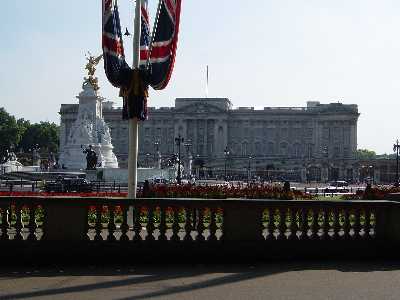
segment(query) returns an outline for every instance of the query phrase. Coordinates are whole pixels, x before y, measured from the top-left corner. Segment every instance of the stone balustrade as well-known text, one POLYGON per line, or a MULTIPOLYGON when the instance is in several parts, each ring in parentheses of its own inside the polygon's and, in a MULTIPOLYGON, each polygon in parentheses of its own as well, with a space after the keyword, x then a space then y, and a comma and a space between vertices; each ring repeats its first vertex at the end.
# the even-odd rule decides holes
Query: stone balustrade
POLYGON ((41 256, 47 258, 51 256, 68 256, 72 257, 97 256, 107 253, 116 258, 126 255, 159 258, 165 255, 181 258, 200 257, 227 258, 250 257, 254 258, 336 256, 373 256, 394 253, 400 238, 399 203, 388 201, 330 201, 238 200, 170 199, 138 199, 134 200, 94 198, 53 198, 5 197, 0 199, 0 248, 8 255, 22 255, 41 256))

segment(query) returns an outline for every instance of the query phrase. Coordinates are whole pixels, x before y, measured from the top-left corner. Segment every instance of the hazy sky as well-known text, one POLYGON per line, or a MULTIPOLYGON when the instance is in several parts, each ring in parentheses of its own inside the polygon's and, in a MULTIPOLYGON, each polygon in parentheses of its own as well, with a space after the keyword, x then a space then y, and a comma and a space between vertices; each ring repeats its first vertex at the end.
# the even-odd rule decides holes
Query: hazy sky
MULTIPOLYGON (((172 106, 176 97, 203 97, 205 93, 205 65, 210 65, 209 97, 228 97, 235 106, 306 106, 306 101, 315 100, 323 103, 338 102, 358 104, 361 115, 358 124, 358 147, 371 149, 381 153, 391 153, 394 140, 399 137, 400 63, 400 0, 260 0, 246 1, 230 0, 183 0, 181 27, 176 64, 171 83, 164 92, 151 92, 149 106, 172 106)), ((76 103, 75 96, 80 93, 85 63, 85 52, 89 50, 94 54, 101 54, 101 0, 2 0, 2 14, 0 58, 0 106, 4 106, 8 112, 35 122, 43 120, 59 122, 58 111, 62 103, 76 103)), ((103 96, 121 105, 117 90, 106 81, 102 64, 97 71, 103 96)), ((131 28, 133 24, 133 0, 119 0, 122 26, 131 28)), ((125 39, 127 53, 131 52, 131 39, 125 39)), ((156 0, 149 0, 153 17, 156 0)))

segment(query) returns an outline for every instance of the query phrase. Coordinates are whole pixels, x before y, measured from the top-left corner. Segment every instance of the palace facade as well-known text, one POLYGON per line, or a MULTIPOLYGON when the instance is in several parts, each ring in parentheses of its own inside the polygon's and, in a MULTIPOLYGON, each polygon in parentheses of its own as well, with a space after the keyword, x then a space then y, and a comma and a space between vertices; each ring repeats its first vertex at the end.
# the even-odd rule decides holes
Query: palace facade
MULTIPOLYGON (((228 98, 177 98, 174 107, 149 108, 149 119, 139 124, 139 165, 144 166, 155 166, 162 158, 163 162, 171 159, 179 151, 174 139, 180 135, 184 140, 181 147, 181 160, 193 166, 193 173, 197 167, 205 177, 226 174, 232 177, 254 175, 271 178, 279 176, 294 180, 311 180, 322 181, 343 179, 352 180, 360 176, 356 159, 357 141, 357 123, 359 115, 357 105, 350 105, 339 103, 322 104, 318 102, 308 102, 306 107, 265 107, 261 110, 250 107, 234 107, 228 98)), ((120 167, 126 167, 128 154, 128 122, 121 119, 121 109, 113 107, 112 102, 103 102, 103 116, 111 131, 112 142, 120 167)), ((78 104, 63 104, 60 111, 61 119, 61 142, 68 133, 77 115, 78 104)))

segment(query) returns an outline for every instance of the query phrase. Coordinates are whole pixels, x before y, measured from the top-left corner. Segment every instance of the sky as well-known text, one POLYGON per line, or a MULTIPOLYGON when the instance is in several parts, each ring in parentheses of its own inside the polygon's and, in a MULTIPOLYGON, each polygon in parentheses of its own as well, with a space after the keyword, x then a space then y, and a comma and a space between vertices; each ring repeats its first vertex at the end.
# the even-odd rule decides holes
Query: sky
MULTIPOLYGON (((347 104, 358 104, 360 115, 358 126, 358 148, 366 148, 381 153, 392 153, 393 144, 400 135, 398 117, 400 94, 400 0, 256 0, 250 1, 228 0, 182 0, 182 15, 176 64, 170 84, 164 91, 150 91, 149 106, 173 106, 175 97, 205 97, 206 65, 209 65, 209 97, 220 97, 229 98, 234 106, 253 106, 257 108, 268 106, 305 106, 307 101, 319 101, 323 103, 341 102, 347 104)), ((0 56, 0 106, 17 117, 27 119, 33 122, 48 121, 59 123, 58 112, 62 103, 77 103, 76 96, 80 93, 85 70, 85 53, 89 51, 96 55, 101 53, 101 0, 15 0, 3 1, 0 56)), ((102 63, 97 70, 101 95, 121 106, 122 102, 118 95, 118 90, 112 87, 105 77, 102 63)), ((119 0, 122 27, 133 28, 134 4, 133 0, 119 0)), ((150 17, 155 15, 156 0, 150 0, 150 17)), ((132 38, 125 39, 126 53, 131 53, 132 38)), ((126 57, 131 64, 132 58, 126 57)))

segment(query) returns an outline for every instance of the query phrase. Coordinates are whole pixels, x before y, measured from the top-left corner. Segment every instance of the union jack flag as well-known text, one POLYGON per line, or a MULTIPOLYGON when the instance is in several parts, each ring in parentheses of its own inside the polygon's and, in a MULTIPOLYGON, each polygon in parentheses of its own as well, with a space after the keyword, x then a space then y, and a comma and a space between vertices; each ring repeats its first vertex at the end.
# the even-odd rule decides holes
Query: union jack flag
MULTIPOLYGON (((160 0, 159 7, 155 22, 154 35, 150 36, 149 16, 147 8, 147 0, 136 0, 141 2, 141 16, 140 56, 139 59, 141 86, 145 85, 144 90, 146 90, 148 85, 152 86, 156 90, 164 89, 167 85, 171 76, 174 64, 178 38, 181 4, 181 0, 160 0)), ((123 115, 124 118, 130 118, 136 116, 141 120, 147 119, 147 107, 146 92, 141 96, 134 96, 131 92, 132 90, 132 82, 135 82, 133 72, 126 62, 125 57, 119 16, 117 0, 103 0, 103 35, 102 42, 105 68, 105 72, 108 79, 113 85, 120 88, 125 91, 123 115), (132 94, 126 97, 126 91, 132 94)))
POLYGON ((140 48, 140 57, 139 64, 141 69, 145 69, 147 67, 149 51, 150 39, 150 28, 149 21, 148 6, 148 2, 147 0, 143 0, 141 4, 141 27, 140 48))
POLYGON ((125 61, 125 57, 122 36, 118 9, 117 0, 103 0, 103 5, 102 9, 103 13, 103 21, 102 19, 103 27, 102 44, 105 72, 107 77, 111 84, 119 88, 129 84, 129 82, 131 69, 125 61))
POLYGON ((160 0, 161 2, 158 16, 157 16, 152 44, 150 48, 149 83, 154 89, 159 90, 164 89, 167 85, 170 79, 173 69, 177 46, 180 18, 181 4, 181 0, 160 0))

